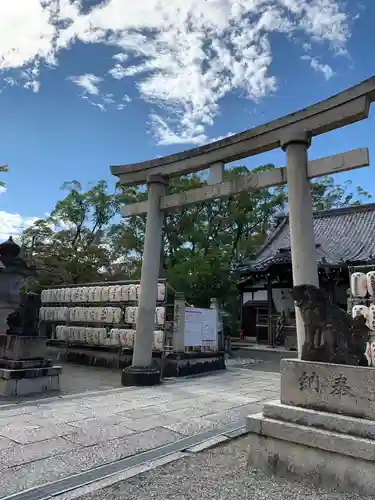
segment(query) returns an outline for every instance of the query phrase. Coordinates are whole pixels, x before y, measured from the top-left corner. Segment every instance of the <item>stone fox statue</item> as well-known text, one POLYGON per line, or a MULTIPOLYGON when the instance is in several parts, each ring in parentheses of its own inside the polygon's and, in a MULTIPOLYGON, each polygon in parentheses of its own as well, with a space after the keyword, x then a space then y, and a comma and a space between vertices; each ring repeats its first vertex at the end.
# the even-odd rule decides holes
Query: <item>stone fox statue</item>
POLYGON ((368 366, 365 356, 366 344, 369 338, 369 330, 365 323, 365 319, 362 315, 355 319, 338 306, 330 301, 321 290, 312 285, 300 285, 294 287, 291 292, 292 297, 296 305, 300 309, 305 328, 305 342, 302 349, 302 359, 306 360, 351 365, 368 366))

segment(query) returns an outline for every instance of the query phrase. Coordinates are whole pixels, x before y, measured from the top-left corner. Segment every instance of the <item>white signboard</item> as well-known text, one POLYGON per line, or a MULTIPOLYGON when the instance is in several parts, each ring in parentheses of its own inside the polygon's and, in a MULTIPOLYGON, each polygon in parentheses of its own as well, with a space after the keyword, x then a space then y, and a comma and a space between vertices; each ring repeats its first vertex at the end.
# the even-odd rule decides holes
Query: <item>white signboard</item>
POLYGON ((218 328, 217 321, 217 311, 214 309, 186 308, 185 312, 184 343, 186 347, 207 346, 217 346, 217 332, 218 328))

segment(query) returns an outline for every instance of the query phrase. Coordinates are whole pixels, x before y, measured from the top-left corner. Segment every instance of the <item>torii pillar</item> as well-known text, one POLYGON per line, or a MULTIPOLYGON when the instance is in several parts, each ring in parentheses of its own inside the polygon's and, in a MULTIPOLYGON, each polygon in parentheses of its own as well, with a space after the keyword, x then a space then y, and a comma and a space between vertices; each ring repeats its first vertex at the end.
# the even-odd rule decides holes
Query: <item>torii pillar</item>
POLYGON ((161 380, 160 370, 152 364, 152 351, 153 333, 155 325, 155 311, 157 300, 157 290, 160 266, 160 258, 162 246, 162 234, 164 215, 160 207, 160 201, 165 192, 166 181, 162 176, 152 175, 147 178, 148 193, 145 238, 141 274, 141 282, 133 357, 132 365, 122 371, 122 386, 150 386, 159 384, 161 380))
MULTIPOLYGON (((285 135, 282 139, 280 144, 286 155, 286 163, 288 194, 289 222, 291 243, 293 286, 308 284, 319 287, 316 250, 313 226, 313 214, 310 181, 308 175, 308 149, 311 143, 311 137, 303 132, 285 135)), ((299 308, 295 307, 298 354, 301 359, 303 345, 305 341, 305 329, 299 308)))

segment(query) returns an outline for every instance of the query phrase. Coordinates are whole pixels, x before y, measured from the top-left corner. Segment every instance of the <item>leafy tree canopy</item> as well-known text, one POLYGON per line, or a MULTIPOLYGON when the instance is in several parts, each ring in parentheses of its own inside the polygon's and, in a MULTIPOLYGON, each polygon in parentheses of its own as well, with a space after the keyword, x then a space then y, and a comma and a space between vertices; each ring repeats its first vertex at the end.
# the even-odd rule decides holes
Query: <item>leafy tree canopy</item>
MULTIPOLYGON (((54 284, 87 282, 105 279, 135 279, 140 277, 145 229, 146 216, 134 216, 125 220, 119 216, 120 205, 146 200, 147 192, 144 186, 120 186, 111 194, 105 181, 101 181, 86 190, 75 180, 62 185, 66 196, 57 203, 49 218, 38 221, 23 232, 22 241, 24 251, 40 270, 37 287, 54 284)), ((268 189, 258 189, 226 199, 219 199, 180 208, 166 213, 163 236, 163 251, 161 271, 174 289, 185 293, 189 303, 199 306, 207 306, 211 297, 217 297, 228 310, 236 310, 236 262, 255 253, 275 225, 276 219, 287 210, 287 190, 283 187, 268 189)), ((312 183, 312 197, 314 210, 329 209, 362 202, 370 197, 361 187, 354 188, 349 181, 338 185, 332 177, 324 177, 312 183)), ((202 186, 206 183, 202 175, 193 174, 172 180, 169 186, 169 193, 175 193, 202 186)), ((233 179, 250 173, 246 167, 238 166, 225 172, 226 179, 233 179)), ((274 165, 263 165, 251 171, 257 172, 274 168, 274 165)))

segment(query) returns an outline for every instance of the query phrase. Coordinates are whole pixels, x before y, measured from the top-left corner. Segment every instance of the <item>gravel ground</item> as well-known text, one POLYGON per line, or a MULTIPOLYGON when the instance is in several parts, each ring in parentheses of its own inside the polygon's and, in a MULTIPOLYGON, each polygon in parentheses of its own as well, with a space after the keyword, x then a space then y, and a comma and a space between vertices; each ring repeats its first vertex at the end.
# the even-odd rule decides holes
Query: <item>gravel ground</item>
POLYGON ((167 465, 98 491, 80 497, 80 500, 149 500, 153 499, 188 500, 314 500, 374 500, 375 496, 365 497, 353 494, 329 492, 307 486, 268 476, 262 473, 253 471, 249 472, 246 467, 248 445, 246 438, 242 438, 225 445, 196 455, 192 455, 167 465))

